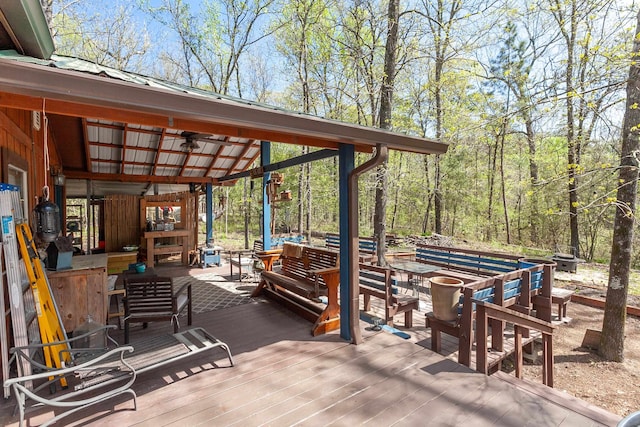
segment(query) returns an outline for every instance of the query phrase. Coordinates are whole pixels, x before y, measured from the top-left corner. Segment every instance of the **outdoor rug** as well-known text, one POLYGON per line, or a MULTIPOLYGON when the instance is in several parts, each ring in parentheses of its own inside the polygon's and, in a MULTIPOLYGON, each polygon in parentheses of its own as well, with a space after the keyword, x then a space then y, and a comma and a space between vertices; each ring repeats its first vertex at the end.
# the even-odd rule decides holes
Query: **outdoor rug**
POLYGON ((226 281, 224 278, 216 274, 210 273, 194 276, 185 276, 174 278, 174 289, 179 289, 182 284, 189 282, 192 284, 193 313, 203 313, 244 304, 251 302, 250 294, 253 289, 255 284, 226 281))

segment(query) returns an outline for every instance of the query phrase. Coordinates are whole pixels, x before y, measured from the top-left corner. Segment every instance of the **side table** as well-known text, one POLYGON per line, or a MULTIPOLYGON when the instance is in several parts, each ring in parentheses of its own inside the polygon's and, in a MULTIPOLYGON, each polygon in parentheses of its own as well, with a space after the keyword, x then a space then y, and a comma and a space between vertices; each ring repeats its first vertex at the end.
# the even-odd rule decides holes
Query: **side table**
POLYGON ((221 266, 221 257, 220 252, 224 249, 219 246, 214 246, 212 247, 203 247, 199 248, 200 256, 200 264, 201 268, 205 268, 209 265, 221 266))

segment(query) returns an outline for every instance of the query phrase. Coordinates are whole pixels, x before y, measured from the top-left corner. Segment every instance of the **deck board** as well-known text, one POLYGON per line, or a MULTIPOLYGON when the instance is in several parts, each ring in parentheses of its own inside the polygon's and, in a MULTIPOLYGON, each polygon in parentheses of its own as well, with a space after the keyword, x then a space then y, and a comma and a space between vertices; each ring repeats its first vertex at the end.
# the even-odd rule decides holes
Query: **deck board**
MULTIPOLYGON (((123 399, 105 402, 66 418, 64 425, 119 426, 176 426, 199 425, 278 426, 301 425, 312 426, 365 424, 374 426, 403 425, 481 425, 519 426, 524 425, 613 425, 621 418, 570 397, 564 400, 562 392, 548 393, 549 399, 533 385, 517 386, 519 380, 483 375, 455 362, 457 349, 446 356, 431 352, 429 331, 424 327, 424 312, 416 312, 410 339, 405 340, 387 332, 374 332, 365 329, 367 323, 362 323, 363 344, 355 346, 343 341, 336 332, 316 337, 310 335, 310 324, 272 301, 257 299, 253 303, 194 315, 194 326, 201 326, 230 346, 236 367, 226 367, 224 353, 216 350, 140 375, 132 388, 138 393, 138 410, 131 411, 132 403, 123 399)), ((171 332, 171 325, 166 322, 154 322, 145 330, 140 325, 132 327, 131 342, 143 336, 171 332)), ((0 404, 0 423, 17 427, 17 418, 12 415, 12 400, 0 404)), ((44 410, 40 415, 28 414, 29 425, 39 425, 52 412, 44 410)), ((443 347, 456 348, 457 340, 443 336, 443 347)), ((402 330, 403 315, 397 316, 397 326, 402 330)))

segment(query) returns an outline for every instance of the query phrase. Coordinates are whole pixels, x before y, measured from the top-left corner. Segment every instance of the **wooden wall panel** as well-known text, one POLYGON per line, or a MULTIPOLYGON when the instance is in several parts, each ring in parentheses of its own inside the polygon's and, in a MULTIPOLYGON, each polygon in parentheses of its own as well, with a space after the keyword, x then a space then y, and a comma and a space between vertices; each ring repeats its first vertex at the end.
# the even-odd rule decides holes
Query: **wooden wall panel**
POLYGON ((108 252, 117 252, 122 251, 123 246, 139 243, 141 238, 143 229, 140 225, 138 220, 140 208, 140 197, 133 195, 114 195, 105 197, 104 204, 104 212, 105 250, 108 252))
MULTIPOLYGON (((46 185, 52 186, 50 171, 45 169, 45 154, 44 129, 46 121, 42 115, 40 131, 32 127, 32 111, 3 108, 0 108, 0 148, 14 158, 19 158, 26 163, 28 171, 28 182, 29 208, 33 209, 37 202, 37 197, 42 195, 42 188, 46 185)), ((48 136, 46 147, 48 151, 50 168, 57 167, 61 164, 55 142, 48 136)), ((3 168, 0 179, 6 181, 5 172, 3 168)), ((2 158, 0 163, 6 166, 7 159, 2 158)), ((53 201, 53 191, 50 191, 50 196, 53 201)))

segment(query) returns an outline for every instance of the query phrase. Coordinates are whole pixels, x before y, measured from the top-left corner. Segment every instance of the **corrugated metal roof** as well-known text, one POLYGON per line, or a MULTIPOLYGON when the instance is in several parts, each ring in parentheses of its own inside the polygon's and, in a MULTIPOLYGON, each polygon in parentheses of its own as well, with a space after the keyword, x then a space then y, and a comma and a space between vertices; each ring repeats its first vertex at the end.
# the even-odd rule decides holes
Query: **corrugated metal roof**
POLYGON ((65 173, 71 178, 99 180, 145 181, 149 184, 159 182, 157 177, 169 177, 174 184, 216 182, 216 179, 247 170, 259 155, 259 139, 336 149, 340 143, 353 144, 357 150, 366 151, 381 143, 391 148, 424 153, 444 153, 447 145, 426 139, 306 115, 160 80, 150 77, 116 70, 79 59, 55 55, 48 61, 20 55, 13 51, 0 51, 0 92, 14 93, 23 97, 0 97, 0 105, 16 108, 40 109, 44 107, 49 116, 52 129, 56 129, 55 121, 60 118, 60 127, 70 125, 68 117, 76 117, 82 128, 83 141, 71 141, 59 147, 65 173), (78 170, 78 160, 68 163, 74 167, 67 170, 64 158, 87 158, 86 170, 78 170), (192 142, 183 132, 197 133, 192 142))

